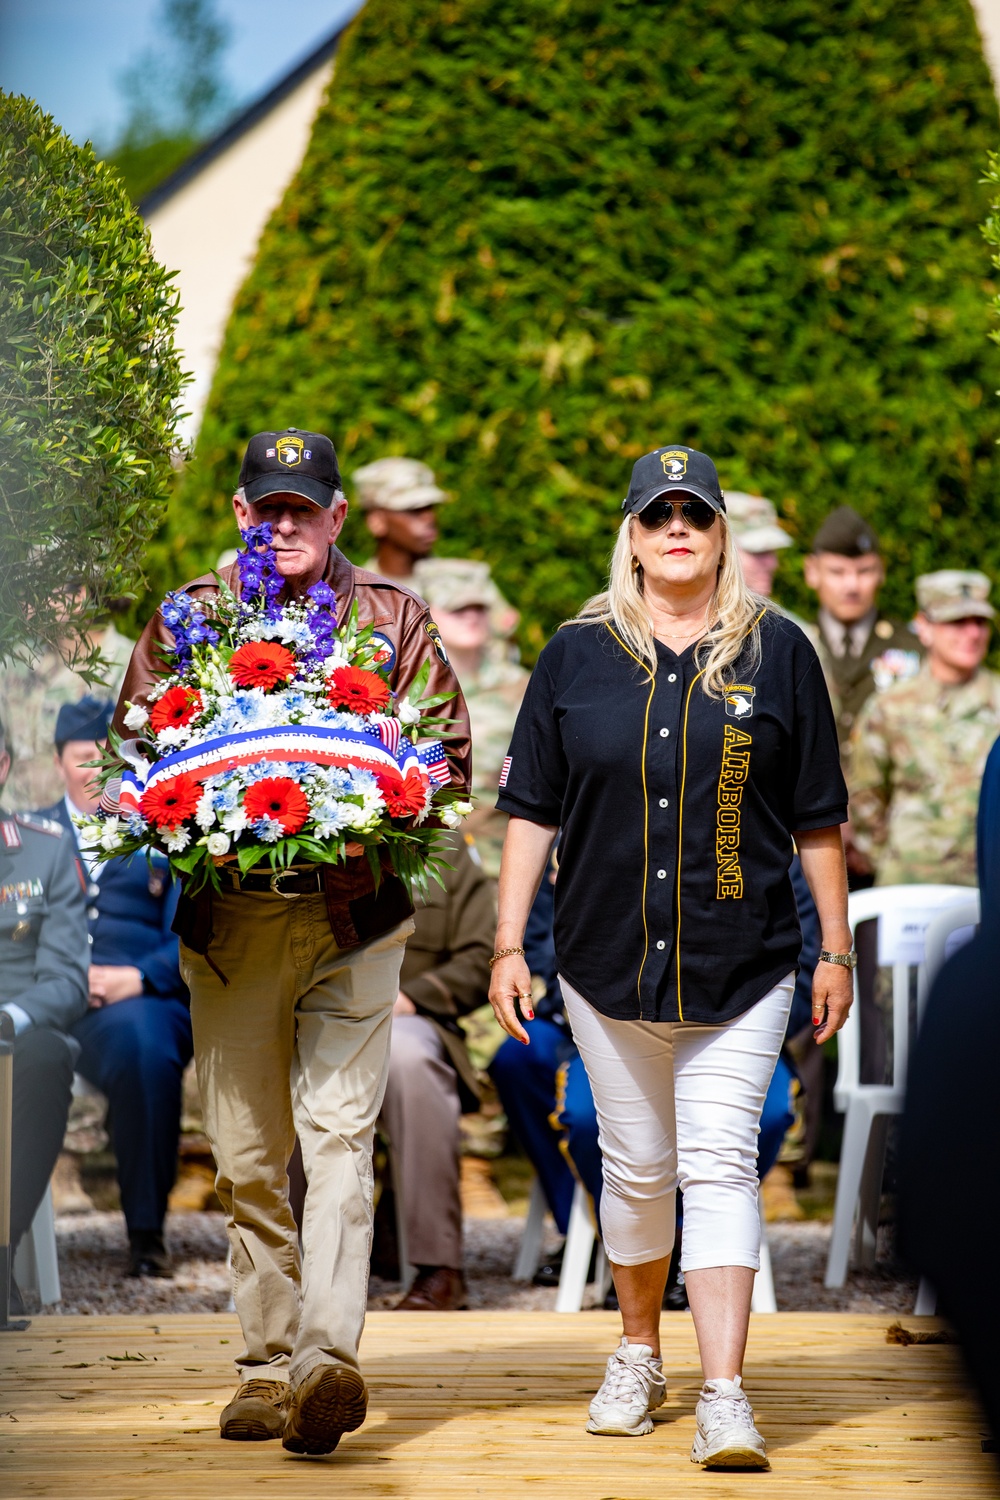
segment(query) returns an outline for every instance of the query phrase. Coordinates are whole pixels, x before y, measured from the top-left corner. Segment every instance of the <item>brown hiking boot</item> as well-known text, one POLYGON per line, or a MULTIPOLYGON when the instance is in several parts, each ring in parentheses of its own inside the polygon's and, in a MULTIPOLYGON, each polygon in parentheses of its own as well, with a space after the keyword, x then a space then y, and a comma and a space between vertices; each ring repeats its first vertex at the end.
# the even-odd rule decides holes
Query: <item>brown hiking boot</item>
POLYGON ((313 1369, 295 1388, 288 1403, 282 1446, 294 1453, 316 1455, 333 1452, 343 1433, 357 1429, 365 1420, 368 1397, 364 1381, 359 1371, 340 1364, 321 1364, 313 1369))
POLYGON ((289 1389, 288 1382, 265 1378, 253 1378, 241 1383, 234 1397, 220 1416, 220 1436, 225 1439, 252 1441, 272 1439, 282 1436, 285 1423, 285 1411, 289 1389))

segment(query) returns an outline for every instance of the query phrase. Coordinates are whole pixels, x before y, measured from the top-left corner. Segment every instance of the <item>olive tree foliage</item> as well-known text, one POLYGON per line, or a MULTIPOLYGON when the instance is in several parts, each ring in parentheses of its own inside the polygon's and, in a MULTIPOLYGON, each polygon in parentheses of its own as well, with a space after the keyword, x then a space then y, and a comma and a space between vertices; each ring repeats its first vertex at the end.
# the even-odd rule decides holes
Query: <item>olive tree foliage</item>
POLYGON ((75 145, 31 100, 0 93, 0 661, 25 660, 48 648, 80 667, 89 655, 87 635, 111 598, 128 594, 141 582, 142 555, 165 510, 182 376, 173 339, 179 301, 169 274, 153 257, 148 233, 114 169, 98 161, 90 147, 75 145))

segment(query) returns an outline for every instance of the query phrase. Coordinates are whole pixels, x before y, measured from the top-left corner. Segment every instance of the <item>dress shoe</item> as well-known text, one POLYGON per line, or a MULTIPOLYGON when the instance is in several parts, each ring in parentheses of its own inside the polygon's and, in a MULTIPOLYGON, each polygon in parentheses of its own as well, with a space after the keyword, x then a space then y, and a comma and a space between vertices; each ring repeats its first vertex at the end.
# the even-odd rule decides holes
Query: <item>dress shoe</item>
POLYGON ((439 1311, 462 1310, 468 1308, 464 1275, 457 1269, 443 1267, 419 1267, 417 1275, 409 1290, 394 1310, 401 1311, 439 1311))
POLYGON ((164 1279, 172 1279, 174 1275, 171 1256, 164 1243, 162 1234, 157 1231, 131 1231, 129 1235, 130 1247, 129 1262, 126 1274, 130 1278, 150 1277, 164 1279))
MULTIPOLYGON (((557 1251, 547 1257, 538 1267, 532 1279, 532 1285, 543 1287, 559 1287, 565 1251, 565 1240, 557 1251)), ((595 1278, 596 1270, 597 1243, 595 1243, 590 1259, 587 1276, 588 1284, 595 1278)))
POLYGON ((283 1448, 299 1454, 320 1456, 336 1449, 343 1432, 356 1430, 365 1420, 368 1396, 361 1373, 348 1366, 330 1363, 317 1366, 295 1387, 288 1400, 283 1438, 283 1448))
POLYGON ((285 1411, 289 1390, 288 1382, 256 1377, 241 1383, 234 1397, 222 1412, 220 1419, 220 1432, 223 1439, 257 1441, 282 1437, 285 1424, 285 1411))

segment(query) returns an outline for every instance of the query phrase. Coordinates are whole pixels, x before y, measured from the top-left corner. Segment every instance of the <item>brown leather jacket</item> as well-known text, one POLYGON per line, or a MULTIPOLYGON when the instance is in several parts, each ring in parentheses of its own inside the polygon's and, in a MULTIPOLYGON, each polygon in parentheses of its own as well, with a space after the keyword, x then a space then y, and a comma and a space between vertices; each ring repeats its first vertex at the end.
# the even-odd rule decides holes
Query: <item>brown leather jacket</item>
MULTIPOLYGON (((425 659, 432 663, 426 692, 432 694, 453 693, 455 701, 435 711, 459 721, 445 747, 454 782, 467 792, 471 777, 471 744, 468 713, 457 678, 447 662, 426 604, 412 591, 378 575, 354 567, 339 550, 333 546, 324 579, 336 591, 338 620, 344 620, 356 600, 361 625, 371 623, 392 653, 388 676, 395 691, 405 692, 425 659)), ((377 892, 367 859, 363 856, 323 868, 327 910, 335 940, 343 949, 359 946, 406 919, 413 909, 403 885, 386 865, 377 892)), ((172 638, 159 610, 145 628, 134 649, 113 720, 113 727, 122 738, 130 735, 123 722, 127 703, 142 703, 160 675, 158 645, 172 646, 172 638)), ((212 936, 212 892, 208 888, 191 897, 182 893, 173 929, 194 952, 207 955, 212 936)), ((208 597, 219 592, 215 577, 206 574, 184 587, 194 597, 208 597)), ((238 570, 235 563, 218 571, 220 577, 238 594, 238 570)))

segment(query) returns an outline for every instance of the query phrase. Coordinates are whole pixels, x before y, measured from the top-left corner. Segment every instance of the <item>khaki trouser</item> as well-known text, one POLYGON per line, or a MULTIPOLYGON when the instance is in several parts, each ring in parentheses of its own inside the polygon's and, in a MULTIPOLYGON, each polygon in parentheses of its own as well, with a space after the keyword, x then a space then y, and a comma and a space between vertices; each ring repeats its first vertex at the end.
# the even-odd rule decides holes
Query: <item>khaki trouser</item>
POLYGON ((342 951, 332 937, 322 896, 243 894, 215 896, 211 958, 230 982, 225 987, 203 958, 181 945, 181 970, 190 988, 196 1062, 207 1131, 218 1165, 217 1191, 227 1216, 235 1303, 247 1347, 236 1363, 242 1380, 260 1374, 297 1383, 317 1364, 334 1361, 355 1367, 365 1314, 372 1225, 372 1142, 386 1082, 391 1016, 406 939, 412 930, 411 920, 357 949, 342 951), (296 1228, 289 1206, 287 1167, 298 1132, 307 1180, 301 1271, 296 1228))
POLYGON ((401 1015, 394 1017, 388 1079, 381 1115, 396 1162, 395 1180, 401 1192, 407 1256, 413 1266, 443 1266, 462 1271, 462 1217, 459 1180, 460 1138, 460 1105, 457 1076, 449 1060, 440 1032, 430 1019, 417 1015, 401 1015))

